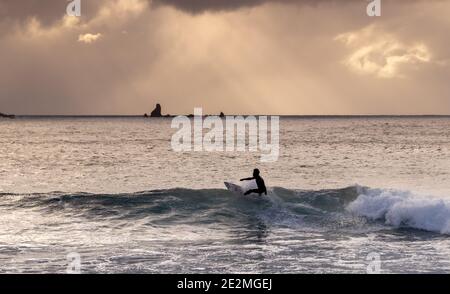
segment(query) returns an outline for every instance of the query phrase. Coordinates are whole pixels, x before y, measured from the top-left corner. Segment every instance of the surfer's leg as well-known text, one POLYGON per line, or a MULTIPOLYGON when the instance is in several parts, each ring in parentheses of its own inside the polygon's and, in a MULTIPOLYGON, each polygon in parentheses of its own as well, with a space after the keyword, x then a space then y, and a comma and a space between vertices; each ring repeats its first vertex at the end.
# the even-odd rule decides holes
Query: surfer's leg
POLYGON ((252 190, 248 190, 248 191, 243 194, 246 195, 253 193, 259 193, 259 189, 250 189, 252 190))

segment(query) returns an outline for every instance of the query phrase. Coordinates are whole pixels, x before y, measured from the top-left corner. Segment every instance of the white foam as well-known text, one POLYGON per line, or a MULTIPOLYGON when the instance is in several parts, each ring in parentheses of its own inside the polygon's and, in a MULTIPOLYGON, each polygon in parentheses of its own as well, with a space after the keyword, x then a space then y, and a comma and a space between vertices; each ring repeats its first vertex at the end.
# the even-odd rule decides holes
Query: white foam
POLYGON ((446 234, 450 234, 450 201, 436 198, 417 195, 411 192, 405 191, 377 189, 367 189, 358 196, 358 198, 347 206, 347 210, 359 216, 363 216, 373 220, 384 220, 386 224, 397 227, 408 227, 446 234))

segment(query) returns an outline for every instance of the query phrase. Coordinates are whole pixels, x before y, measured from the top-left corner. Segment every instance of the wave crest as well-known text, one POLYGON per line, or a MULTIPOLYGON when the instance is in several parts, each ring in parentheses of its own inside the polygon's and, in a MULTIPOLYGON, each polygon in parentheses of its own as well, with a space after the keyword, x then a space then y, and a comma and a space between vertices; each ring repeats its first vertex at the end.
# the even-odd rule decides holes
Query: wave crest
POLYGON ((363 216, 373 220, 382 220, 387 224, 398 228, 401 227, 411 228, 446 234, 450 234, 450 202, 440 199, 418 195, 408 191, 403 191, 384 189, 365 189, 365 191, 359 195, 357 199, 348 205, 347 210, 359 216, 363 216))
POLYGON ((411 192, 386 189, 375 189, 359 186, 352 186, 341 189, 313 190, 293 190, 280 187, 271 188, 268 196, 253 196, 247 197, 237 196, 224 189, 203 189, 197 190, 177 188, 173 189, 148 191, 125 194, 95 194, 83 193, 67 194, 60 192, 41 194, 10 194, 4 193, 0 195, 0 209, 30 209, 67 216, 73 216, 96 220, 121 220, 126 222, 138 220, 143 220, 145 224, 157 226, 169 226, 173 224, 223 224, 227 226, 258 225, 262 223, 269 226, 293 226, 301 230, 307 227, 317 229, 336 230, 347 229, 359 231, 386 229, 386 225, 395 228, 410 228, 450 235, 450 202, 446 200, 420 196, 411 192))

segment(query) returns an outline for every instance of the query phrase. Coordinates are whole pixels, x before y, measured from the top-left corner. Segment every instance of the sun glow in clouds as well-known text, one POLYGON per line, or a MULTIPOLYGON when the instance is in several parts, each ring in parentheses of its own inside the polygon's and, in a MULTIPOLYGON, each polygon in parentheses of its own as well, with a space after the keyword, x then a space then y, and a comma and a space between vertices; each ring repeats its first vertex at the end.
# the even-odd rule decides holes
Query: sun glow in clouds
POLYGON ((3 5, 0 11, 0 48, 2 59, 0 90, 1 112, 36 114, 139 114, 159 101, 173 113, 189 113, 194 105, 200 105, 213 113, 278 114, 345 114, 378 113, 414 114, 423 112, 444 114, 450 109, 448 79, 450 67, 449 39, 444 37, 449 27, 448 13, 450 1, 382 1, 382 18, 371 18, 366 15, 365 6, 373 1, 346 1, 347 5, 336 5, 336 1, 321 0, 319 5, 310 5, 317 1, 270 0, 265 1, 131 0, 81 0, 81 17, 67 16, 66 7, 73 0, 55 1, 28 0, 39 5, 27 4, 23 1, 0 1, 3 5), (36 67, 42 68, 40 75, 36 77, 36 67), (118 70, 110 70, 112 62, 118 70), (320 25, 311 25, 320 18, 320 25), (77 56, 69 61, 67 56, 77 56))
POLYGON ((86 33, 88 34, 83 34, 79 35, 78 40, 80 42, 82 42, 88 44, 92 43, 98 40, 102 35, 100 33, 94 34, 86 33))
POLYGON ((338 35, 335 40, 340 41, 353 50, 351 54, 344 60, 344 64, 354 71, 363 74, 371 74, 381 78, 386 78, 405 77, 401 73, 401 65, 416 65, 422 63, 426 63, 431 61, 431 55, 426 45, 422 43, 408 44, 404 44, 392 35, 386 33, 376 29, 374 26, 369 26, 358 31, 350 32, 338 35))

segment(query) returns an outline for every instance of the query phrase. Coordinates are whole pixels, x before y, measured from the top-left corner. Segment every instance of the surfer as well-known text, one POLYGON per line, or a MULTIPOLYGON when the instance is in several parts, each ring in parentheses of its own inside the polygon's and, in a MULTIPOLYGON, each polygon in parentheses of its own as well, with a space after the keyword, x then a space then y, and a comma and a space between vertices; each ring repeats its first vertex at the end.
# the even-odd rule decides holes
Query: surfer
POLYGON ((240 179, 240 181, 255 180, 258 188, 249 190, 243 194, 246 195, 253 193, 256 193, 260 195, 263 193, 266 195, 267 195, 267 190, 263 179, 260 175, 260 173, 259 169, 254 169, 253 173, 253 177, 240 179))

